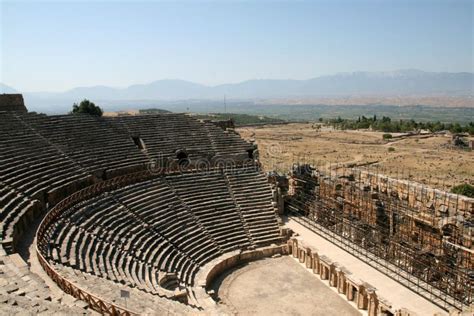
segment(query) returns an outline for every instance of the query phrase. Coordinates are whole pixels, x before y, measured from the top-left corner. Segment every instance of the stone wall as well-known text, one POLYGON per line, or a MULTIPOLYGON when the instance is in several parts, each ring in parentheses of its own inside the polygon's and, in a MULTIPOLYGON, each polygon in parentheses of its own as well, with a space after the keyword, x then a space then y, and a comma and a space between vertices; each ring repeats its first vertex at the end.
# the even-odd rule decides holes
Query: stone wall
POLYGON ((23 96, 20 94, 0 94, 0 111, 8 111, 23 112, 27 112, 27 109, 24 104, 23 96))
POLYGON ((357 169, 338 170, 338 174, 328 175, 309 168, 299 166, 294 169, 289 182, 288 196, 286 200, 285 210, 297 216, 304 216, 336 234, 365 249, 369 252, 407 272, 457 300, 457 306, 471 305, 473 299, 473 289, 469 272, 474 269, 474 217, 474 199, 430 188, 420 184, 404 180, 399 180, 357 169))
POLYGON ((371 190, 380 192, 388 195, 403 202, 407 207, 420 214, 420 217, 432 220, 437 227, 441 229, 446 224, 451 223, 460 226, 474 214, 474 199, 428 187, 416 182, 391 178, 383 175, 371 173, 366 171, 356 171, 360 176, 360 181, 370 186, 371 190))
POLYGON ((315 249, 305 246, 301 238, 290 238, 285 245, 271 246, 249 251, 229 253, 222 256, 210 262, 200 270, 195 280, 195 286, 193 289, 193 295, 196 300, 198 305, 202 307, 206 310, 212 310, 215 305, 215 303, 211 296, 215 295, 213 291, 206 291, 210 288, 213 281, 220 275, 233 268, 247 262, 257 260, 278 254, 283 255, 290 255, 298 259, 298 261, 315 274, 320 276, 321 280, 328 280, 329 286, 337 289, 338 293, 345 295, 348 301, 353 302, 358 309, 365 311, 370 316, 382 315, 415 316, 415 314, 405 309, 393 310, 390 303, 386 300, 378 296, 374 287, 364 281, 354 278, 349 270, 323 255, 318 253, 315 249))
POLYGON ((206 310, 212 310, 215 306, 215 301, 211 298, 213 294, 212 292, 208 291, 216 277, 229 270, 235 267, 248 262, 270 257, 274 255, 288 255, 288 244, 283 244, 283 245, 263 247, 255 250, 237 251, 227 253, 209 262, 203 267, 199 271, 195 278, 194 283, 195 285, 192 289, 192 293, 190 299, 192 303, 194 299, 196 305, 202 307, 206 310))

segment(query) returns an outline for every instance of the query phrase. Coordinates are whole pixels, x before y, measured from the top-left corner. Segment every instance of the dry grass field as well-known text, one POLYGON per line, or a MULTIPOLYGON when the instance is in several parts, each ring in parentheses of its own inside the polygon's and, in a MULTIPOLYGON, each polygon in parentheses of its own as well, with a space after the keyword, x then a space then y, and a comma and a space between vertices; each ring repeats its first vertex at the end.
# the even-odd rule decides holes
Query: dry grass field
POLYGON ((451 136, 447 135, 432 136, 427 138, 416 136, 397 140, 387 141, 382 139, 383 132, 361 131, 342 131, 325 128, 318 130, 311 124, 296 123, 285 125, 270 125, 255 127, 243 127, 236 130, 246 139, 254 139, 259 147, 260 158, 266 170, 288 171, 292 164, 298 162, 308 162, 322 169, 339 169, 343 164, 356 165, 368 164, 365 168, 394 177, 408 179, 446 190, 455 184, 466 183, 474 184, 474 152, 451 147, 451 136))

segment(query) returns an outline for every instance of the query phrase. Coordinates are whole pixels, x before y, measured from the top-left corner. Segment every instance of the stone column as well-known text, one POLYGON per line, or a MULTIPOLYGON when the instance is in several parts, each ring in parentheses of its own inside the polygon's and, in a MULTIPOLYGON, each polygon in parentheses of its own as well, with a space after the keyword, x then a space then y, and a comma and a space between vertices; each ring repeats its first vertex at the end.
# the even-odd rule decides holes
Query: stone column
POLYGON ((298 256, 298 240, 296 239, 292 239, 292 254, 294 258, 297 258, 298 256))
POLYGON ((325 280, 329 279, 329 268, 325 263, 321 263, 321 279, 325 280))
POLYGON ((353 289, 354 285, 350 282, 347 283, 346 292, 346 296, 348 301, 352 301, 354 300, 353 293, 353 289))
POLYGON ((320 269, 320 273, 321 279, 326 280, 328 280, 331 285, 331 269, 332 263, 329 258, 325 257, 326 256, 321 256, 320 259, 321 266, 320 269))
POLYGON ((378 311, 378 299, 376 294, 375 291, 367 291, 368 293, 368 316, 376 316, 378 311))
POLYGON ((312 252, 310 248, 308 246, 306 249, 306 259, 305 257, 306 268, 310 268, 310 270, 313 266, 312 256, 312 252))
POLYGON ((339 293, 345 293, 346 291, 346 281, 345 274, 341 269, 337 269, 338 278, 337 281, 337 288, 339 293))
POLYGON ((368 301, 366 293, 365 288, 363 285, 359 285, 358 288, 357 307, 360 309, 367 309, 368 301))
POLYGON ((329 282, 330 286, 335 287, 337 287, 337 282, 338 278, 336 268, 336 263, 334 263, 330 265, 329 270, 329 282))
POLYGON ((312 255, 313 259, 313 273, 319 275, 320 273, 320 264, 319 255, 315 252, 314 251, 312 255))
POLYGON ((352 279, 346 274, 346 293, 347 298, 349 301, 353 301, 358 307, 358 303, 360 294, 360 290, 361 290, 358 282, 357 281, 352 279))
POLYGON ((305 262, 306 254, 305 249, 301 247, 300 249, 299 247, 298 254, 298 258, 300 263, 304 263, 305 262))

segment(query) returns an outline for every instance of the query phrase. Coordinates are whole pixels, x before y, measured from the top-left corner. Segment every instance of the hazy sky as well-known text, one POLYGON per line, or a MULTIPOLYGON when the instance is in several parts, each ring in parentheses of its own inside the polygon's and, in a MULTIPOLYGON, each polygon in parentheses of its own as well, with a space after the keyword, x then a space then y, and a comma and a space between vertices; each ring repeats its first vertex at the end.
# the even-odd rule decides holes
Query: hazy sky
POLYGON ((197 1, 163 2, 154 1, 136 2, 89 1, 75 2, 6 2, 1 0, 0 81, 22 91, 59 91, 78 86, 105 85, 121 87, 137 83, 145 83, 159 79, 176 78, 212 85, 259 78, 302 79, 340 72, 362 71, 379 71, 414 68, 430 71, 474 71, 473 48, 473 1, 448 0, 444 1, 379 1, 223 1, 201 2, 197 1))

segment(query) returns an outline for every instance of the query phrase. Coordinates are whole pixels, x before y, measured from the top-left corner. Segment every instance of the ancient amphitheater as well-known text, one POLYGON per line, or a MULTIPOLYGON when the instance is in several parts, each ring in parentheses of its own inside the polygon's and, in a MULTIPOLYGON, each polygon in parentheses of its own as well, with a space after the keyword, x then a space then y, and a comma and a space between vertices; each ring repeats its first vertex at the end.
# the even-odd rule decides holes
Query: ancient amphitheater
POLYGON ((411 315, 472 315, 474 274, 473 269, 473 224, 474 200, 358 169, 352 169, 326 174, 307 165, 296 165, 285 176, 261 169, 256 146, 243 140, 228 123, 197 120, 184 114, 102 117, 83 115, 46 115, 28 112, 20 95, 0 95, 0 217, 0 314, 101 314, 124 315, 147 314, 188 314, 411 315))

